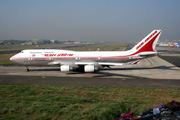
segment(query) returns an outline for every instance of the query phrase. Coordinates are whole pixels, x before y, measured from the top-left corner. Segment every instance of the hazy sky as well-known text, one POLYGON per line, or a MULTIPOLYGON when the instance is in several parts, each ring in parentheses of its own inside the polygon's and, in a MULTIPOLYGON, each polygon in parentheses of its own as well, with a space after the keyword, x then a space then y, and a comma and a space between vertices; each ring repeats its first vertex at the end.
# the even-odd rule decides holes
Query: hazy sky
POLYGON ((162 29, 162 34, 159 40, 180 40, 180 0, 0 0, 0 40, 15 39, 23 40, 36 39, 48 39, 69 40, 92 41, 139 41, 143 38, 154 29, 162 29))

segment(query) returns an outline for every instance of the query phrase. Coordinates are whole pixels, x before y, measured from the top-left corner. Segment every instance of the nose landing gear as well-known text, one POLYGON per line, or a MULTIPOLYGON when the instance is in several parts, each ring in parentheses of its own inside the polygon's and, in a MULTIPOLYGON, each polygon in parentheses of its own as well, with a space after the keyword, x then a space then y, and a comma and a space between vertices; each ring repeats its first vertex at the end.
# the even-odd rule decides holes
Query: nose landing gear
POLYGON ((29 72, 29 69, 27 65, 25 71, 28 72, 29 72))

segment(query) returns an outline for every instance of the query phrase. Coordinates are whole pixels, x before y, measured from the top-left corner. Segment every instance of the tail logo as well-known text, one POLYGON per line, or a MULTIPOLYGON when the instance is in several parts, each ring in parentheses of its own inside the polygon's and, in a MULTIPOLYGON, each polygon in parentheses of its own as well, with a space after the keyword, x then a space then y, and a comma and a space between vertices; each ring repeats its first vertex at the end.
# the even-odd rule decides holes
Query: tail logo
POLYGON ((143 41, 141 44, 140 42, 140 45, 136 47, 136 50, 140 48, 144 43, 143 41))
POLYGON ((156 31, 150 35, 144 42, 140 43, 141 44, 137 46, 136 49, 136 50, 140 48, 143 44, 147 43, 149 39, 150 39, 158 32, 156 31))

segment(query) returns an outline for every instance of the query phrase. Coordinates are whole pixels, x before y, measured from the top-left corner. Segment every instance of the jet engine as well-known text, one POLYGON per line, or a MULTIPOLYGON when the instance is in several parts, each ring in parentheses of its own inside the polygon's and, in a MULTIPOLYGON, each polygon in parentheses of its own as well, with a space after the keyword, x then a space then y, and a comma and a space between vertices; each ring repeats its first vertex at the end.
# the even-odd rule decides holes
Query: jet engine
POLYGON ((60 65, 60 70, 64 72, 68 72, 68 71, 72 70, 72 67, 68 65, 62 65, 61 67, 60 65))
POLYGON ((98 70, 98 67, 97 67, 93 65, 85 65, 84 68, 84 72, 95 72, 93 71, 98 70))

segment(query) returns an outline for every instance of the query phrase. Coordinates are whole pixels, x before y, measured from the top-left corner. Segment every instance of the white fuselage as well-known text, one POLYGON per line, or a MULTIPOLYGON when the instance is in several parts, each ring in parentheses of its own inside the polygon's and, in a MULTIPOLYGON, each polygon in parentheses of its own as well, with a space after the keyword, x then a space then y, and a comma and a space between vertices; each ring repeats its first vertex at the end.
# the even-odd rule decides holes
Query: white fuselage
POLYGON ((29 50, 24 50, 12 57, 11 56, 11 60, 17 63, 24 65, 44 65, 63 64, 70 63, 72 64, 75 62, 81 62, 82 64, 88 62, 101 62, 106 63, 104 62, 113 63, 120 63, 134 60, 142 58, 142 57, 135 55, 131 54, 131 52, 129 51, 81 51, 72 51, 66 50, 48 49, 31 49, 29 50))
MULTIPOLYGON (((154 30, 142 40, 130 50, 126 51, 70 51, 66 50, 48 49, 36 49, 24 50, 21 52, 11 57, 10 60, 20 64, 28 66, 31 65, 59 65, 62 72, 63 71, 68 71, 73 69, 77 67, 83 68, 85 72, 93 72, 102 66, 103 67, 107 67, 115 65, 132 64, 137 64, 137 60, 157 54, 156 50, 155 52, 155 47, 161 33, 161 30, 154 30), (132 61, 134 62, 129 62, 132 61)), ((29 68, 25 70, 29 71, 29 68)))

